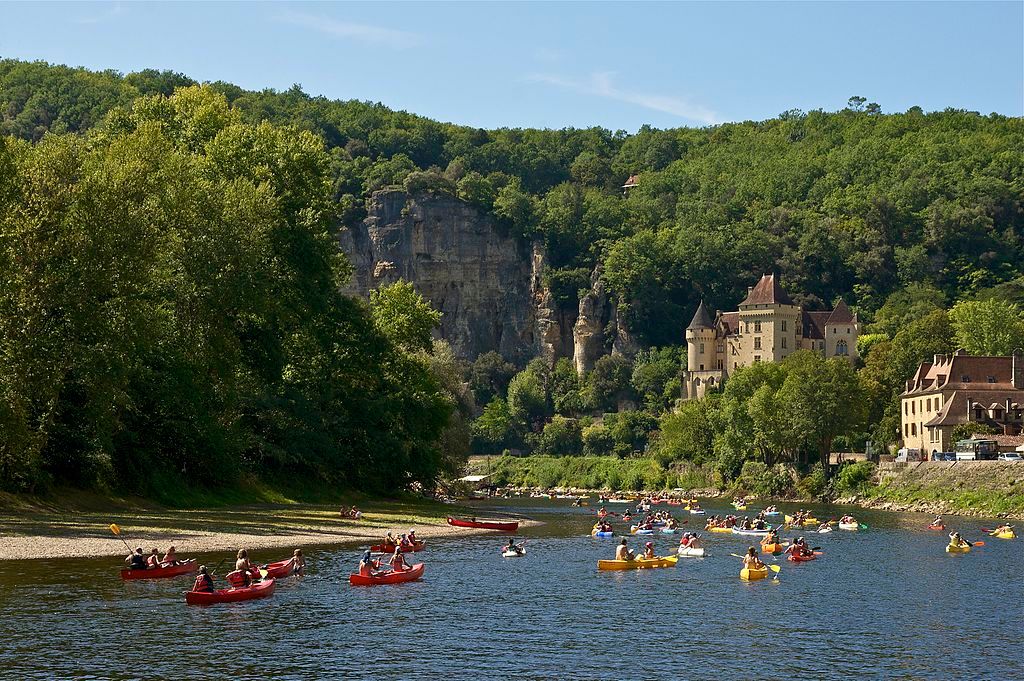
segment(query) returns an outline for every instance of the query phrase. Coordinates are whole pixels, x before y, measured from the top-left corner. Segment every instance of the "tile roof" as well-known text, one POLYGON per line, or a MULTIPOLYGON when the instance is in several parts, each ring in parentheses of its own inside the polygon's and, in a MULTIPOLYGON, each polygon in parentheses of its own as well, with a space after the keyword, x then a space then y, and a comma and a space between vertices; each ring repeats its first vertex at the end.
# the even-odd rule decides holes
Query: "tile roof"
POLYGON ((803 311, 803 326, 804 328, 803 337, 810 339, 825 339, 825 326, 832 313, 828 311, 803 311))
POLYGON ((1024 391, 1018 391, 1014 390, 997 392, 972 390, 956 390, 946 401, 941 411, 929 421, 923 424, 927 427, 955 425, 970 422, 969 412, 974 403, 980 403, 986 410, 992 400, 996 400, 999 407, 1005 408, 1008 401, 1011 408, 1015 405, 1024 405, 1024 391))
POLYGON ((779 283, 775 275, 764 274, 761 279, 750 291, 740 306, 759 304, 773 304, 796 305, 779 283))
POLYGON ((922 362, 913 378, 907 382, 904 395, 942 390, 969 390, 973 392, 982 391, 1022 391, 1012 384, 1013 358, 1008 356, 974 356, 960 352, 950 356, 939 355, 935 358, 937 362, 922 362))
POLYGON ((828 317, 827 324, 846 324, 854 322, 854 317, 845 302, 840 298, 830 316, 828 317))
POLYGON ((728 312, 726 313, 722 313, 718 319, 719 327, 726 336, 738 334, 739 330, 739 312, 728 312))

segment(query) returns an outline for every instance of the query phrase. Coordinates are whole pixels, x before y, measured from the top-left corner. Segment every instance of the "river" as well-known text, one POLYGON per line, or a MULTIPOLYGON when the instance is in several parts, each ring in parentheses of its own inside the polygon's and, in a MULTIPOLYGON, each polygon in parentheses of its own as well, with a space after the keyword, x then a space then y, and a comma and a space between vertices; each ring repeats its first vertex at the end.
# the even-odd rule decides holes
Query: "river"
MULTIPOLYGON (((567 501, 506 500, 493 513, 518 512, 545 523, 525 531, 527 557, 503 560, 498 552, 505 535, 468 537, 434 542, 415 557, 428 565, 422 582, 367 588, 350 587, 346 579, 360 556, 357 548, 307 549, 308 576, 281 580, 272 599, 209 607, 186 607, 182 595, 192 578, 122 583, 116 559, 0 561, 0 677, 37 679, 243 679, 389 678, 652 679, 668 676, 693 679, 848 678, 938 679, 943 678, 1022 679, 1024 675, 1021 539, 1006 541, 980 535, 993 521, 948 517, 950 526, 987 543, 964 556, 944 553, 945 533, 924 530, 928 516, 855 510, 868 529, 860 532, 804 533, 825 555, 804 565, 777 561, 782 570, 778 581, 741 582, 737 558, 750 538, 705 534, 709 558, 680 560, 677 568, 623 572, 597 572, 596 560, 611 557, 616 539, 591 539, 594 508, 571 509, 567 501)), ((673 551, 677 536, 656 537, 659 554, 673 551)), ((812 506, 818 517, 837 517, 844 509, 812 506)), ((709 502, 708 512, 727 512, 724 502, 709 502)), ((267 554, 254 557, 269 562, 286 556, 267 554)), ((212 565, 226 556, 199 556, 212 565)), ((480 504, 481 518, 494 505, 480 504)))

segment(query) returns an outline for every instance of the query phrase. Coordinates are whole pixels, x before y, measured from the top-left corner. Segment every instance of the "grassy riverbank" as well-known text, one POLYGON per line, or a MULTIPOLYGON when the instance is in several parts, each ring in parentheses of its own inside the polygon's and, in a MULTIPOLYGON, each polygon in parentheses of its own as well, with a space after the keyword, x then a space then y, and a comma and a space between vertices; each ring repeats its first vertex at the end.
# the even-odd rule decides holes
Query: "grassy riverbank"
POLYGON ((843 500, 867 507, 887 510, 986 516, 1024 517, 1024 463, 980 462, 929 462, 883 467, 873 484, 863 486, 857 496, 843 500))
POLYGON ((524 457, 501 456, 497 457, 472 457, 469 468, 476 474, 491 474, 490 483, 501 486, 552 488, 556 487, 599 490, 658 491, 679 488, 690 490, 713 490, 719 486, 714 474, 708 469, 687 466, 665 469, 653 458, 622 458, 611 456, 584 456, 558 457, 536 455, 524 457))

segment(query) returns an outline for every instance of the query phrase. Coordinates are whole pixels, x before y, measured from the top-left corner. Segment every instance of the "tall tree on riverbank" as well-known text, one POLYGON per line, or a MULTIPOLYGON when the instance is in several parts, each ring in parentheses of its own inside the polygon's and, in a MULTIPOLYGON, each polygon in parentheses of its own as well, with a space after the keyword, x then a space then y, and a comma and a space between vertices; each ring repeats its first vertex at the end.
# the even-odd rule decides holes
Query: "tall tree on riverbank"
POLYGON ((0 425, 0 487, 32 490, 51 482, 122 487, 157 494, 178 483, 225 484, 246 473, 389 489, 415 481, 430 483, 445 466, 438 440, 455 425, 449 420, 458 399, 437 380, 443 365, 414 355, 431 351, 428 326, 437 318, 408 303, 411 296, 382 294, 384 315, 338 293, 347 271, 329 233, 334 217, 328 157, 316 135, 265 123, 246 125, 220 94, 205 86, 135 99, 131 107, 114 109, 89 136, 47 135, 37 145, 0 139, 0 425))

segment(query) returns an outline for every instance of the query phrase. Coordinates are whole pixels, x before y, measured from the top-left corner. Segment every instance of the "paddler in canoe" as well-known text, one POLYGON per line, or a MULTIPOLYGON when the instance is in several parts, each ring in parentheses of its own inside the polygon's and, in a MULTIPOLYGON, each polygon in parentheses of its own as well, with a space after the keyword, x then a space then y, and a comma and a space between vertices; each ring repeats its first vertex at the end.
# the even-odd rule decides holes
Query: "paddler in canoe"
POLYGON ((125 561, 128 565, 128 568, 132 570, 144 570, 148 567, 146 558, 143 551, 142 547, 137 547, 135 551, 126 557, 125 561))
POLYGON ((394 572, 400 572, 408 570, 412 568, 406 564, 401 548, 402 547, 396 546, 393 554, 389 562, 389 564, 394 572))
POLYGON ((783 553, 788 553, 798 557, 804 557, 813 555, 813 553, 808 546, 804 537, 800 537, 792 543, 793 544, 784 550, 783 553))
POLYGON ((508 544, 503 547, 502 552, 514 552, 519 555, 522 555, 523 551, 523 545, 521 544, 516 545, 514 537, 509 537, 508 544))
POLYGON ((645 545, 645 549, 642 558, 645 560, 654 560, 657 556, 655 555, 653 542, 648 541, 645 545))
POLYGON ((249 586, 254 580, 260 579, 259 568, 251 563, 246 549, 240 549, 237 554, 235 566, 235 571, 240 572, 245 586, 249 586))
POLYGON ((962 537, 959 532, 953 531, 949 536, 949 546, 959 549, 971 547, 973 544, 962 537))
POLYGON ((379 561, 374 561, 370 550, 366 550, 363 555, 359 563, 358 574, 365 577, 372 577, 375 569, 379 567, 379 561))
POLYGON ((146 560, 147 569, 153 569, 161 567, 159 552, 157 548, 153 548, 150 554, 146 560))
POLYGON ((746 554, 743 558, 743 567, 749 570, 760 570, 764 569, 765 565, 760 559, 756 547, 750 546, 746 554))
POLYGON ((995 536, 997 537, 1002 534, 1009 534, 1013 533, 1013 526, 1006 523, 1002 523, 994 529, 989 532, 989 536, 995 536))
POLYGON ((164 567, 179 565, 181 561, 178 560, 175 547, 172 544, 165 553, 161 561, 161 565, 164 567))
POLYGON ((215 590, 212 578, 209 574, 206 565, 201 565, 192 589, 193 592, 213 592, 215 590))
POLYGON ((703 548, 699 535, 695 533, 684 533, 683 537, 680 540, 680 547, 685 548, 696 549, 703 548))
POLYGON ((620 544, 616 549, 615 560, 626 561, 635 560, 635 556, 632 550, 629 549, 627 545, 627 541, 624 537, 620 543, 620 544))

